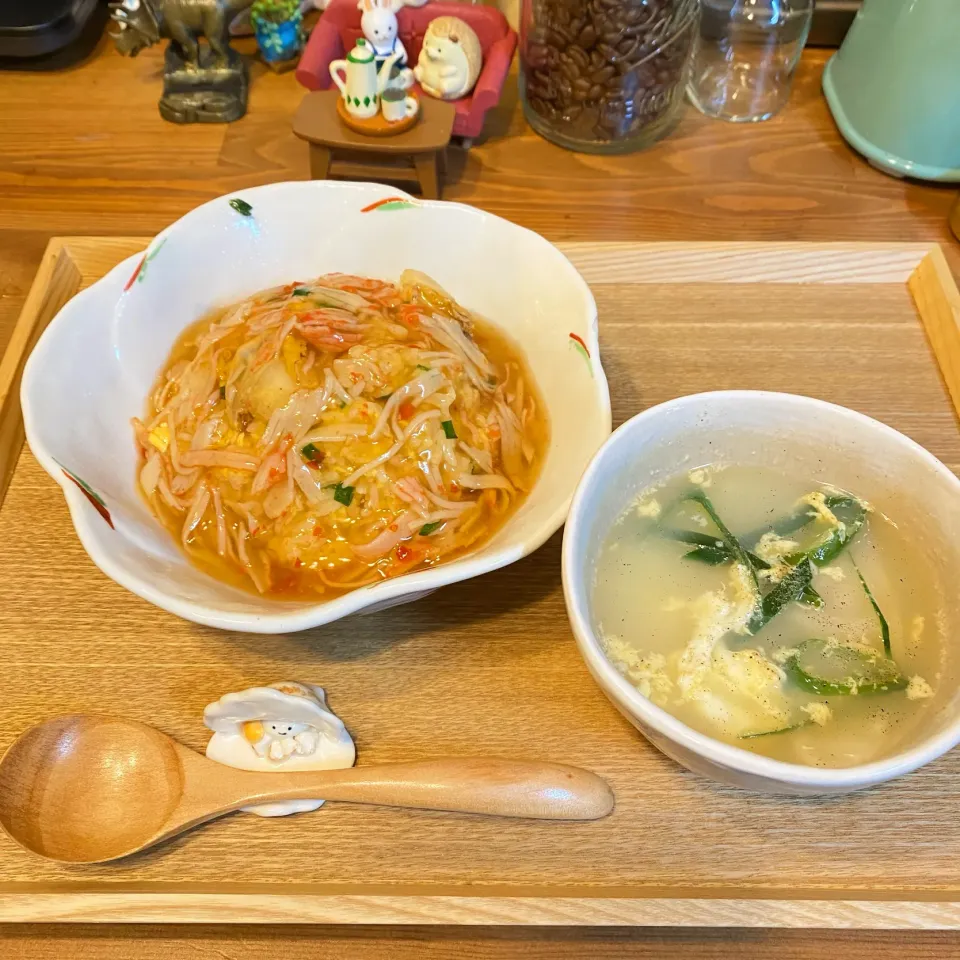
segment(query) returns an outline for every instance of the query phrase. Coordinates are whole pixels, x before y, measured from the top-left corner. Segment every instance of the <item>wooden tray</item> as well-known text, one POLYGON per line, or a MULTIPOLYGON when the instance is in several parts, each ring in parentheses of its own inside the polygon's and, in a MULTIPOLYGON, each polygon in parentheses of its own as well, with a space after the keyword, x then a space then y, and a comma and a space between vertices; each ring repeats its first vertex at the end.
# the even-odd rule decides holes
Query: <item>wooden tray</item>
MULTIPOLYGON (((24 449, 0 514, 0 629, 4 658, 0 681, 0 751, 27 725, 66 710, 118 713, 149 721, 199 750, 206 741, 201 708, 226 691, 289 677, 322 683, 356 739, 362 764, 452 753, 541 757, 581 764, 607 777, 617 793, 618 809, 608 820, 586 824, 523 822, 331 805, 314 814, 272 821, 237 814, 124 863, 70 868, 37 859, 0 837, 0 918, 10 921, 279 922, 857 927, 960 927, 960 750, 900 781, 847 797, 818 800, 771 798, 725 788, 686 772, 651 747, 609 704, 580 662, 565 616, 559 573, 560 535, 521 563, 407 606, 292 636, 233 635, 178 620, 129 594, 96 571, 74 535, 61 493, 24 449)), ((960 400, 960 299, 939 250, 922 244, 569 244, 564 248, 594 289, 601 316, 601 344, 618 422, 655 402, 709 388, 751 387, 808 393, 861 410, 905 431, 960 473, 960 431, 911 296, 915 297, 955 399, 960 400)), ((39 331, 65 299, 147 244, 145 238, 71 238, 52 241, 0 372, 0 470, 9 474, 20 442, 15 387, 21 361, 39 331)))

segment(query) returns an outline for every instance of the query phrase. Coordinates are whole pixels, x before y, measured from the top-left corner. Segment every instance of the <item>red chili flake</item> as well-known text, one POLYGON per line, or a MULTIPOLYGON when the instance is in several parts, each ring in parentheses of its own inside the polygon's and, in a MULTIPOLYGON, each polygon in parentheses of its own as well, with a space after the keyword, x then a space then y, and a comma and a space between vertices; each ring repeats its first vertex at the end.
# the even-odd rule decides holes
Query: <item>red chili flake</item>
POLYGON ((396 548, 396 555, 398 560, 402 562, 407 560, 411 554, 411 550, 403 544, 399 544, 396 548))
POLYGON ((404 420, 409 420, 414 416, 415 408, 412 402, 408 401, 403 401, 398 408, 399 417, 404 420))
POLYGON ((313 531, 313 535, 318 537, 324 535, 324 530, 319 524, 314 527, 313 531))
POLYGON ((302 562, 299 558, 295 558, 294 565, 294 567, 298 569, 302 566, 302 562))
POLYGON ((354 384, 358 382, 362 379, 360 375, 354 371, 350 373, 350 379, 354 384))
POLYGON ((398 525, 395 523, 391 524, 390 523, 389 529, 395 533, 398 529, 398 525))
POLYGON ((455 493, 460 493, 460 486, 456 481, 452 481, 449 486, 450 492, 455 493))

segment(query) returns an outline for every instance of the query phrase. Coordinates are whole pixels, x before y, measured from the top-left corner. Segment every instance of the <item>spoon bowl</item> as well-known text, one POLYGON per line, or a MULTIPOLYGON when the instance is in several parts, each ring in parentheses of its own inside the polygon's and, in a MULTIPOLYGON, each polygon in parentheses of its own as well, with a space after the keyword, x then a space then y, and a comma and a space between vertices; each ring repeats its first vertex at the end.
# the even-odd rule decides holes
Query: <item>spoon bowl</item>
POLYGON ((31 728, 11 746, 0 765, 0 823, 10 836, 25 847, 47 858, 77 862, 111 859, 141 847, 169 821, 183 794, 183 769, 176 742, 148 725, 122 720, 70 714, 31 728))
POLYGON ((360 768, 294 773, 254 773, 225 767, 200 755, 146 724, 119 718, 67 714, 29 729, 11 746, 0 762, 0 825, 13 840, 42 857, 73 863, 103 862, 135 853, 206 821, 249 805, 286 800, 315 799, 541 819, 589 820, 606 816, 613 808, 613 796, 606 782, 589 772, 561 764, 491 758, 451 758, 360 768))

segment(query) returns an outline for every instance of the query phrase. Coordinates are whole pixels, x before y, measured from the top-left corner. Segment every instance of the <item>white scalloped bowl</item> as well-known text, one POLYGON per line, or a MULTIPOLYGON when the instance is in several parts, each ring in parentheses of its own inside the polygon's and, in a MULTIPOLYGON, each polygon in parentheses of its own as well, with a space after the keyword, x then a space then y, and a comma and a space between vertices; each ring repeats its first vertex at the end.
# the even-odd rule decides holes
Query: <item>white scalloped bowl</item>
POLYGON ((226 629, 275 633, 299 630, 418 598, 442 586, 498 569, 534 551, 563 524, 577 480, 612 428, 608 390, 598 354, 596 306, 588 287, 567 259, 541 236, 465 205, 418 200, 381 185, 307 181, 263 186, 213 200, 186 215, 152 240, 145 257, 131 257, 64 307, 42 336, 25 368, 21 396, 27 439, 38 461, 63 489, 77 533, 91 558, 107 575, 141 597, 183 618, 226 629), (365 587, 326 602, 287 602, 259 597, 221 583, 193 567, 146 506, 136 490, 136 454, 130 419, 143 413, 147 394, 181 330, 210 310, 274 285, 336 271, 396 280, 405 267, 427 272, 463 304, 506 330, 524 350, 547 407, 553 434, 538 484, 506 525, 478 550, 451 562, 365 587))

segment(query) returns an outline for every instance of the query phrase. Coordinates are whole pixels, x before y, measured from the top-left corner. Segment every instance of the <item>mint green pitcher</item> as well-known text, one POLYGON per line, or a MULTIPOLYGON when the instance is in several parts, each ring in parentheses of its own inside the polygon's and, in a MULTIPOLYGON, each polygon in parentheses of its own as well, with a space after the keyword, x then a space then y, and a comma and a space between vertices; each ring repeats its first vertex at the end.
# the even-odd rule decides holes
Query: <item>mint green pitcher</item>
POLYGON ((873 165, 893 175, 940 181, 960 181, 960 0, 865 0, 838 53, 830 59, 823 74, 823 89, 832 114, 846 140, 873 165))

